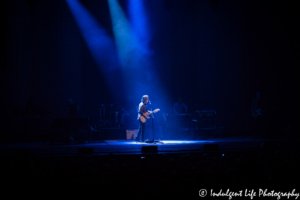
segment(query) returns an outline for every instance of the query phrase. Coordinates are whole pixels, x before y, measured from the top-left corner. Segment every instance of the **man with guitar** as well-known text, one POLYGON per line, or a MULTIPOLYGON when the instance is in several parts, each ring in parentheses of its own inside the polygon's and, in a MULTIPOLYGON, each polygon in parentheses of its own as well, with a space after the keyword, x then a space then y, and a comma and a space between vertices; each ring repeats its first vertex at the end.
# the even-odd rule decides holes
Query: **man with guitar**
POLYGON ((262 98, 262 96, 260 92, 257 92, 256 97, 257 98, 253 99, 251 107, 252 123, 252 128, 254 137, 257 138, 264 137, 265 127, 265 118, 266 118, 264 113, 266 110, 267 103, 266 99, 262 98))
POLYGON ((138 132, 136 137, 136 141, 139 141, 144 142, 145 128, 145 124, 147 120, 147 119, 151 118, 149 116, 150 114, 158 112, 161 109, 156 109, 153 111, 148 111, 147 109, 147 105, 149 102, 149 96, 147 95, 143 95, 141 101, 140 105, 139 103, 138 114, 138 119, 140 124, 138 132))

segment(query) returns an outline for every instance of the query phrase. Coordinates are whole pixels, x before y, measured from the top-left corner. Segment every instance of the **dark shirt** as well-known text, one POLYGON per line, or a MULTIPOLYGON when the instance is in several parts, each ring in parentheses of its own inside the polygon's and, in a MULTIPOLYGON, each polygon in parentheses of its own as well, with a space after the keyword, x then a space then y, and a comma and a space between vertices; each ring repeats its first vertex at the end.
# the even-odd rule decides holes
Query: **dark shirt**
POLYGON ((263 115, 264 111, 265 112, 267 108, 267 101, 264 99, 257 99, 257 98, 253 100, 252 103, 251 108, 252 116, 255 117, 263 115))
POLYGON ((25 109, 28 110, 33 110, 37 108, 36 104, 31 98, 27 103, 26 101, 25 109))
POLYGON ((141 114, 143 114, 147 112, 148 112, 147 107, 147 105, 142 102, 139 104, 139 108, 138 117, 137 119, 139 119, 141 114))
POLYGON ((67 110, 68 108, 69 116, 70 117, 78 117, 79 115, 78 110, 78 106, 74 104, 70 104, 72 105, 68 105, 67 110))
POLYGON ((252 101, 251 111, 253 112, 259 109, 262 110, 266 109, 266 100, 262 99, 257 99, 257 98, 252 101))

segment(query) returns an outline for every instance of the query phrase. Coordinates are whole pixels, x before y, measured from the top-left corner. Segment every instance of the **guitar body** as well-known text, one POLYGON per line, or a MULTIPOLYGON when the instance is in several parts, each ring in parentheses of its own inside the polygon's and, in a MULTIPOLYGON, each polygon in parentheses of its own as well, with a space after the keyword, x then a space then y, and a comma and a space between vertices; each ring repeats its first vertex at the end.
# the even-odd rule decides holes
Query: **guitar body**
POLYGON ((140 115, 140 118, 139 118, 142 123, 145 123, 147 120, 148 118, 149 120, 149 116, 151 113, 155 113, 161 110, 159 109, 155 109, 155 110, 151 112, 146 112, 142 114, 144 115, 140 115), (147 117, 144 117, 145 116, 147 117))
POLYGON ((260 109, 258 109, 252 112, 252 117, 255 117, 263 115, 262 114, 262 110, 260 109))
MULTIPOLYGON (((144 123, 148 120, 142 115, 140 116, 140 120, 143 124, 144 123)), ((149 112, 145 112, 147 113, 144 113, 145 116, 149 116, 149 112)))
POLYGON ((273 110, 281 108, 279 107, 272 107, 272 108, 261 110, 263 109, 258 109, 252 112, 252 117, 256 117, 264 115, 267 113, 271 112, 269 111, 275 111, 273 110))

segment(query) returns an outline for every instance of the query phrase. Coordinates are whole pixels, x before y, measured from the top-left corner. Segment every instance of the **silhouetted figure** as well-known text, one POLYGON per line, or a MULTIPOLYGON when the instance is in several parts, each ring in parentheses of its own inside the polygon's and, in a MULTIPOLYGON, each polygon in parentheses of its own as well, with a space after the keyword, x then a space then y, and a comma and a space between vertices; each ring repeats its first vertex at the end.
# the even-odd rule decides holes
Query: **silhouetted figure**
POLYGON ((79 107, 75 104, 74 104, 72 99, 70 98, 69 98, 67 103, 67 107, 66 110, 67 108, 68 117, 72 118, 77 117, 79 117, 79 107))
POLYGON ((253 123, 252 124, 253 136, 256 138, 264 137, 265 133, 265 118, 264 111, 266 111, 267 103, 266 99, 262 98, 262 96, 260 92, 257 92, 256 97, 256 98, 252 100, 251 110, 252 120, 253 123))
MULTIPOLYGON (((67 108, 68 117, 71 118, 78 118, 79 116, 79 107, 75 104, 74 104, 72 99, 70 97, 67 102, 67 108)), ((73 137, 75 133, 78 133, 78 125, 73 122, 72 121, 72 125, 68 127, 67 128, 67 142, 71 142, 75 139, 73 137)))
POLYGON ((26 102, 25 107, 24 114, 25 114, 23 118, 25 123, 25 132, 29 133, 33 131, 39 131, 40 129, 40 115, 37 114, 38 108, 37 110, 37 105, 32 96, 30 96, 30 99, 26 102))
POLYGON ((138 113, 138 118, 137 118, 139 121, 139 129, 136 137, 136 141, 140 141, 144 142, 145 130, 145 124, 147 123, 143 123, 140 119, 141 115, 142 116, 146 119, 149 119, 150 117, 143 114, 147 112, 148 112, 147 107, 148 101, 149 103, 149 99, 148 95, 143 95, 142 100, 141 98, 141 103, 139 104, 138 113))
POLYGON ((187 107, 185 103, 183 102, 181 97, 177 100, 179 101, 175 103, 174 106, 173 110, 175 114, 182 114, 187 112, 187 107))
POLYGON ((29 112, 32 111, 36 110, 37 108, 36 102, 34 100, 32 96, 30 96, 30 99, 26 102, 25 106, 25 110, 29 112))

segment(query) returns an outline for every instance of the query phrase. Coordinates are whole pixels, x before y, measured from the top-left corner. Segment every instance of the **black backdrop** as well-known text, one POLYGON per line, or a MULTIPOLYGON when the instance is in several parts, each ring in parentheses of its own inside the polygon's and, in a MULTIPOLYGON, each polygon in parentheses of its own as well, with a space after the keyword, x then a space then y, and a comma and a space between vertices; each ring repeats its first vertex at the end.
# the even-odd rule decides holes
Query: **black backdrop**
MULTIPOLYGON (((151 58, 159 70, 157 76, 160 80, 161 86, 169 96, 171 101, 165 106, 165 110, 170 113, 178 96, 182 96, 189 107, 189 111, 213 109, 217 111, 218 125, 240 130, 248 129, 250 125, 250 110, 251 102, 257 91, 261 91, 275 104, 281 105, 287 116, 295 115, 296 94, 298 90, 296 69, 299 65, 299 31, 297 27, 299 15, 296 11, 296 6, 288 2, 277 3, 273 1, 255 1, 179 0, 173 0, 170 9, 165 8, 161 0, 145 0, 145 3, 152 35, 150 46, 154 53, 151 58)), ((81 108, 81 115, 90 117, 96 121, 99 116, 99 105, 118 102, 112 95, 94 61, 75 21, 65 1, 59 0, 13 0, 1 2, 1 11, 5 12, 7 18, 2 18, 2 27, 6 28, 1 37, 1 111, 3 119, 1 127, 12 132, 18 132, 20 120, 14 116, 12 110, 24 107, 30 96, 34 98, 40 108, 50 109, 53 117, 64 116, 67 98, 72 98, 81 108)), ((103 27, 113 36, 108 6, 106 1, 86 0, 81 1, 103 27)), ((121 0, 121 4, 126 6, 126 0, 121 0)), ((119 98, 127 98, 125 93, 119 98)))

